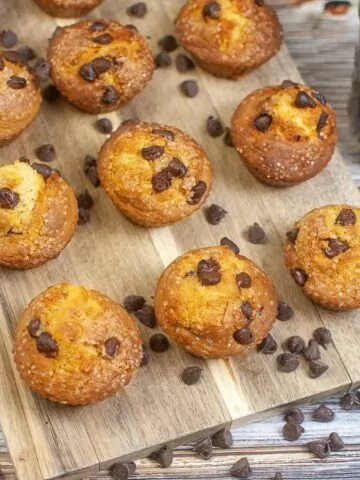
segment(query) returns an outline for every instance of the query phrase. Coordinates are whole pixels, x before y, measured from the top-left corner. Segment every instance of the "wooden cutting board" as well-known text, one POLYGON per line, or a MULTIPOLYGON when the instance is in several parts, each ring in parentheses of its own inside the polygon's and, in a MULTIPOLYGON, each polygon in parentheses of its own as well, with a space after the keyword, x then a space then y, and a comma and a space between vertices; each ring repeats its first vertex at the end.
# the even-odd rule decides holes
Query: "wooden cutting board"
MULTIPOLYGON (((101 189, 93 189, 82 171, 84 154, 96 154, 105 138, 94 129, 95 116, 82 113, 63 100, 54 105, 44 104, 36 122, 13 143, 0 151, 1 163, 7 163, 24 154, 34 160, 34 149, 42 143, 54 143, 58 156, 56 165, 77 191, 88 186, 95 200, 91 222, 79 228, 73 241, 57 259, 39 268, 28 271, 0 270, 0 421, 20 480, 37 480, 55 478, 81 478, 84 472, 96 472, 109 466, 117 459, 126 460, 145 456, 166 443, 178 444, 232 424, 241 425, 272 415, 289 404, 311 401, 360 384, 360 323, 359 312, 332 313, 315 306, 304 297, 283 265, 282 248, 284 234, 298 218, 312 208, 329 203, 344 202, 360 206, 360 197, 337 151, 325 172, 304 184, 287 189, 274 189, 257 182, 243 166, 234 149, 224 146, 221 138, 213 139, 204 130, 208 115, 219 116, 227 126, 238 103, 251 91, 262 86, 279 83, 286 78, 302 81, 285 47, 276 58, 254 73, 237 82, 214 78, 198 69, 190 74, 179 74, 174 67, 156 71, 152 82, 141 95, 120 111, 109 116, 116 126, 124 119, 135 118, 177 126, 194 136, 205 148, 215 169, 215 186, 209 202, 218 203, 230 212, 219 226, 211 226, 206 222, 203 210, 175 226, 158 229, 145 229, 131 224, 118 212, 101 189), (253 352, 245 358, 207 361, 197 360, 175 345, 165 354, 152 354, 151 362, 123 392, 97 405, 76 408, 53 404, 32 393, 18 376, 12 357, 12 339, 18 316, 30 300, 50 285, 65 280, 99 290, 120 302, 126 294, 137 293, 151 297, 158 277, 168 263, 187 250, 219 243, 222 236, 228 236, 240 245, 242 253, 250 257, 265 269, 272 278, 281 298, 292 305, 296 313, 294 320, 276 323, 273 333, 280 346, 288 336, 298 334, 308 340, 315 328, 325 325, 333 331, 334 343, 321 356, 330 366, 329 371, 317 380, 309 379, 305 361, 295 373, 277 373, 274 356, 267 356, 253 352), (252 245, 246 241, 244 230, 256 221, 266 230, 269 240, 268 245, 252 245), (204 370, 201 382, 193 387, 184 386, 179 377, 184 367, 198 363, 204 370), (180 82, 192 78, 199 80, 200 94, 194 99, 185 98, 179 91, 180 82)), ((14 28, 23 43, 32 45, 40 55, 45 55, 47 42, 56 26, 72 22, 53 19, 40 11, 31 0, 1 0, 0 5, 2 28, 14 28)), ((123 23, 134 23, 157 51, 157 42, 164 34, 173 33, 173 20, 183 1, 165 0, 148 0, 149 13, 143 20, 130 19, 124 12, 133 1, 107 0, 90 18, 111 17, 123 23)), ((153 332, 141 326, 145 343, 153 332)))

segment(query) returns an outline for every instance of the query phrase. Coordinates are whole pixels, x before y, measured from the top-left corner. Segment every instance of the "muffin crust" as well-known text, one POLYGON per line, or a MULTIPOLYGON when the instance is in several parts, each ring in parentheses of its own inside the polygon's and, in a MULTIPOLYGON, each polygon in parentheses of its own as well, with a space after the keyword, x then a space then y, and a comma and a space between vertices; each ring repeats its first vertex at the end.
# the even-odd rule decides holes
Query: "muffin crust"
POLYGON ((38 6, 48 14, 55 17, 68 18, 74 18, 87 15, 88 13, 103 2, 103 0, 35 0, 38 6))

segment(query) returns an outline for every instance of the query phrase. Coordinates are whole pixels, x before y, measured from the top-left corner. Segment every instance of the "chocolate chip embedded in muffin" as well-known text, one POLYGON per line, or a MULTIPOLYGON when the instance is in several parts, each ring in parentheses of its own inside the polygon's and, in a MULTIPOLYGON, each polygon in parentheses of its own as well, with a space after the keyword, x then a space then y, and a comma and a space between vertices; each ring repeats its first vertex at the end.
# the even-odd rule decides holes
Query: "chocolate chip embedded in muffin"
POLYGON ((141 154, 144 159, 150 161, 152 161, 156 159, 161 157, 164 153, 165 151, 164 147, 156 145, 150 145, 152 146, 142 148, 141 150, 141 154))
POLYGON ((20 199, 19 195, 14 191, 6 187, 0 189, 0 208, 13 210, 18 204, 20 199))
POLYGON ((357 218, 354 210, 350 208, 342 208, 339 214, 336 219, 335 223, 340 225, 342 226, 346 226, 355 225, 356 223, 357 218))
POLYGON ((50 358, 55 358, 58 354, 59 348, 57 343, 53 336, 47 332, 42 332, 37 338, 37 344, 36 342, 37 349, 39 352, 50 358))
POLYGON ((254 119, 254 126, 261 132, 266 132, 269 128, 271 124, 273 119, 272 116, 265 112, 263 113, 262 113, 254 119))
POLYGON ((40 335, 41 331, 41 322, 39 318, 33 318, 29 323, 27 327, 28 332, 31 337, 36 338, 40 335))
POLYGON ((323 248, 323 251, 326 257, 331 258, 333 258, 345 252, 350 248, 348 244, 337 239, 332 238, 328 238, 330 239, 327 239, 328 244, 327 248, 323 248))
POLYGON ((12 75, 7 81, 7 86, 11 88, 11 89, 18 90, 26 88, 27 82, 26 78, 21 77, 14 75, 12 75))
POLYGON ((202 201, 207 189, 207 184, 203 181, 198 181, 195 185, 191 190, 189 198, 187 198, 187 203, 191 205, 196 205, 200 203, 202 201))
POLYGON ((36 163, 32 163, 30 167, 37 171, 44 179, 44 180, 48 180, 51 177, 52 169, 47 165, 36 163))
POLYGON ((221 280, 220 266, 218 262, 211 258, 207 260, 204 259, 199 262, 197 268, 197 274, 202 285, 209 286, 218 284, 221 280))
POLYGON ((183 177, 185 176, 187 172, 187 168, 182 161, 177 158, 173 158, 169 163, 167 167, 167 171, 170 172, 173 177, 183 177))
POLYGON ((295 282, 298 286, 303 287, 305 284, 307 280, 308 276, 302 269, 295 269, 290 272, 295 282))
POLYGON ((286 233, 286 236, 289 241, 292 245, 295 245, 296 241, 299 231, 299 229, 298 228, 294 228, 292 229, 286 233))
POLYGON ((236 275, 236 283, 239 289, 240 288, 250 288, 252 284, 251 277, 245 272, 241 272, 236 275))
POLYGON ((233 336, 236 342, 237 342, 242 345, 248 345, 252 343, 254 338, 253 334, 250 329, 250 328, 246 326, 234 332, 233 336))
POLYGON ((206 19, 209 18, 214 19, 218 19, 220 16, 221 11, 221 7, 219 3, 215 1, 211 1, 211 2, 206 3, 202 10, 203 17, 206 19))
POLYGON ((316 103, 306 91, 300 90, 297 94, 295 100, 295 106, 299 108, 316 108, 316 103))
POLYGON ((113 358, 118 354, 120 346, 120 342, 118 338, 114 337, 109 337, 104 343, 104 348, 106 356, 110 358, 113 358))

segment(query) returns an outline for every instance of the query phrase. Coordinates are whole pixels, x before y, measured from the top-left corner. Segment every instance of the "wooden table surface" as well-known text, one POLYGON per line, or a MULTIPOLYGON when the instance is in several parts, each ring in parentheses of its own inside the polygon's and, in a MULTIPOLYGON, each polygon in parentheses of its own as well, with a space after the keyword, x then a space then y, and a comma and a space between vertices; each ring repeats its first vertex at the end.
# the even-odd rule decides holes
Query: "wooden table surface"
MULTIPOLYGON (((242 428, 234 431, 234 446, 230 451, 218 450, 210 461, 205 461, 195 457, 191 451, 191 445, 177 449, 173 466, 167 470, 161 469, 148 460, 138 461, 138 470, 134 478, 146 480, 167 479, 171 480, 230 479, 228 470, 235 461, 243 456, 247 456, 253 468, 252 479, 263 480, 271 479, 277 471, 281 472, 285 480, 319 479, 336 480, 348 479, 360 480, 360 412, 347 412, 339 408, 339 398, 332 398, 326 403, 336 412, 336 419, 331 423, 318 423, 311 420, 311 413, 316 406, 303 407, 306 415, 304 424, 305 432, 299 441, 291 443, 282 440, 281 429, 283 424, 281 416, 242 428), (346 442, 346 450, 333 454, 324 461, 312 458, 303 445, 310 440, 324 437, 336 430, 346 442)), ((346 16, 336 17, 323 13, 324 1, 309 1, 298 7, 278 6, 279 15, 284 27, 288 46, 306 82, 322 92, 336 109, 339 125, 340 147, 344 157, 356 181, 360 186, 360 148, 350 131, 348 123, 347 108, 350 91, 354 52, 359 30, 355 4, 346 16)), ((16 479, 2 434, 0 433, 0 467, 7 480, 16 479)), ((105 471, 93 478, 110 478, 105 471)), ((277 4, 286 3, 286 0, 273 0, 277 4)))

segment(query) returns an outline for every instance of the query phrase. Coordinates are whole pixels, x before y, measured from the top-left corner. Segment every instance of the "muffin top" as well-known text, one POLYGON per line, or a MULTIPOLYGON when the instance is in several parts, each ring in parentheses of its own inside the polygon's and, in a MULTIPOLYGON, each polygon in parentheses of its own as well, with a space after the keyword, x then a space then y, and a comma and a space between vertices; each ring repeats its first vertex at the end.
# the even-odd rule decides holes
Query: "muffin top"
POLYGON ((164 330, 175 340, 182 344, 189 351, 197 355, 207 357, 222 357, 230 355, 241 355, 264 339, 275 319, 277 308, 277 296, 267 275, 255 264, 245 257, 234 254, 228 247, 205 247, 190 252, 175 260, 163 273, 158 284, 155 297, 155 309, 158 320, 164 330))
POLYGON ((21 316, 17 329, 14 349, 15 359, 21 374, 35 391, 55 401, 73 404, 92 403, 105 397, 127 384, 139 366, 142 356, 142 343, 139 331, 133 319, 122 307, 100 293, 80 286, 62 283, 51 287, 34 299, 21 316))
POLYGON ((315 300, 332 308, 346 309, 360 307, 360 209, 352 206, 344 205, 329 205, 311 211, 296 223, 294 228, 288 232, 285 248, 285 262, 297 284, 302 287, 305 293, 315 300))

